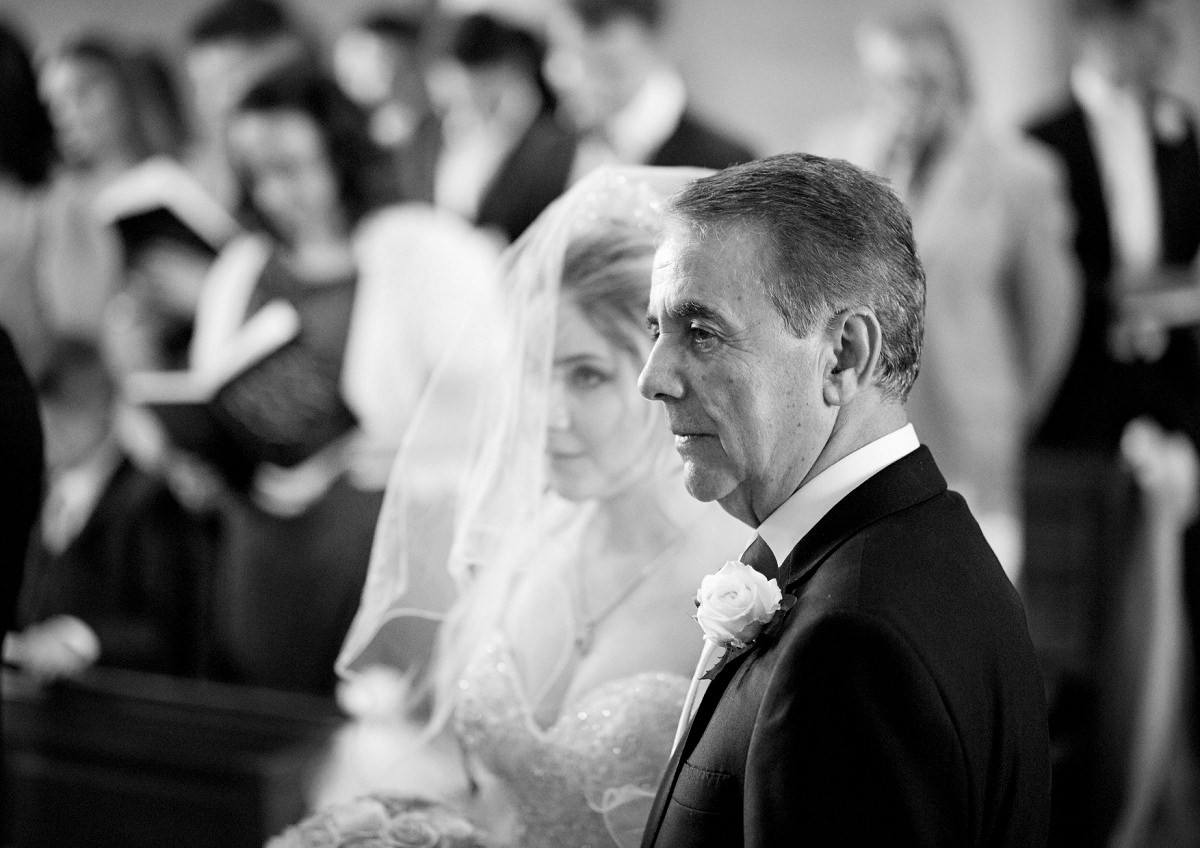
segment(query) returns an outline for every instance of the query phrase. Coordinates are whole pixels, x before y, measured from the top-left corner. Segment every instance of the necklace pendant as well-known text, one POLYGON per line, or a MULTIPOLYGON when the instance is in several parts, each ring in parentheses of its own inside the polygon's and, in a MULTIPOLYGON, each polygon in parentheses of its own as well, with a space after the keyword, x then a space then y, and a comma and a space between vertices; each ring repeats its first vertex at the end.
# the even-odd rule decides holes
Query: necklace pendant
POLYGON ((593 637, 593 626, 584 624, 576 635, 574 640, 576 650, 580 656, 586 656, 590 651, 592 647, 593 637))

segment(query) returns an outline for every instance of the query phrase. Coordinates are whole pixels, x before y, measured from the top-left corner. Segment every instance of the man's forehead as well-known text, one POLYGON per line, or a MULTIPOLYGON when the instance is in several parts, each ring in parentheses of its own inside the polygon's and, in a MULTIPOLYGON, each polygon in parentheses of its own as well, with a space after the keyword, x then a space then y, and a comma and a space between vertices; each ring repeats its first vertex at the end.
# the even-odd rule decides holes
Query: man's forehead
POLYGON ((678 231, 669 235, 659 244, 653 260, 652 287, 694 287, 722 289, 736 280, 756 277, 760 274, 757 259, 758 241, 748 234, 737 232, 706 232, 702 234, 678 231))

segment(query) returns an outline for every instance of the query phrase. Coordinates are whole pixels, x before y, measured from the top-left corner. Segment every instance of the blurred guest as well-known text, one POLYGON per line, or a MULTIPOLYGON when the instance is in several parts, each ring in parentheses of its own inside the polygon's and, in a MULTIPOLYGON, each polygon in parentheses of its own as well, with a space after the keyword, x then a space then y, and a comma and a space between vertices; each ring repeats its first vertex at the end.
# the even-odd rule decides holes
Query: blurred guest
POLYGON ((434 198, 434 175, 441 142, 441 123, 432 106, 427 84, 424 56, 424 18, 416 14, 384 8, 365 17, 339 34, 334 44, 333 65, 339 83, 347 94, 370 114, 372 139, 380 146, 394 153, 402 197, 407 200, 432 202, 434 198))
POLYGON ((186 65, 197 132, 196 144, 188 157, 188 163, 217 199, 232 206, 236 195, 236 185, 228 162, 225 145, 228 118, 241 97, 259 80, 285 65, 298 62, 315 66, 320 63, 320 53, 314 37, 282 0, 215 0, 193 19, 187 34, 186 65))
POLYGON ((1012 582, 1017 582, 1023 558, 1022 464, 1029 437, 1045 411, 1065 371, 1076 338, 1080 292, 1070 241, 1070 221, 1061 177, 1051 157, 1020 136, 989 130, 975 110, 967 63, 958 38, 942 14, 931 12, 885 18, 862 26, 857 47, 869 94, 863 113, 816 144, 821 152, 849 159, 888 178, 909 205, 927 278, 926 333, 920 373, 907 405, 913 423, 936 456, 951 486, 965 497, 1012 582))
POLYGON ((34 66, 22 36, 12 27, 0 21, 0 115, 5 116, 0 122, 0 326, 7 330, 21 362, 30 374, 40 373, 48 356, 50 323, 39 289, 45 193, 56 158, 53 127, 39 94, 34 66))
POLYGON ((547 204, 565 189, 575 149, 573 137, 555 118, 555 98, 541 74, 546 46, 527 23, 481 12, 450 22, 447 53, 437 64, 432 75, 438 106, 443 113, 443 151, 438 163, 435 200, 484 227, 494 228, 508 241, 514 240, 547 204))
MULTIPOLYGON (((487 299, 495 253, 493 242, 451 214, 420 203, 396 207, 386 159, 370 140, 366 117, 327 76, 289 68, 263 80, 247 93, 231 117, 230 156, 242 189, 242 214, 251 232, 225 247, 204 287, 192 349, 192 366, 201 371, 217 368, 228 358, 244 322, 274 300, 290 304, 300 318, 299 350, 314 376, 329 379, 341 401, 357 421, 356 428, 292 467, 257 462, 246 495, 230 492, 222 501, 225 530, 217 598, 218 636, 233 679, 272 687, 332 693, 333 662, 357 606, 384 484, 405 426, 435 366, 470 383, 476 361, 439 362, 469 306, 487 299)), ((267 424, 286 427, 268 403, 278 386, 269 367, 258 373, 267 424)))
POLYGON ((241 230, 235 218, 176 158, 155 155, 115 179, 96 199, 98 217, 118 234, 122 250, 123 286, 107 307, 104 325, 105 350, 114 368, 122 373, 139 370, 184 368, 202 284, 219 250, 241 230))
POLYGON ((167 70, 153 53, 136 50, 110 37, 86 36, 70 42, 50 56, 41 69, 41 88, 49 109, 64 162, 53 182, 47 213, 47 243, 54 247, 44 252, 43 293, 56 328, 66 333, 98 337, 108 302, 122 286, 121 249, 117 235, 100 216, 95 205, 100 194, 135 165, 154 155, 177 155, 185 140, 181 106, 165 87, 167 70))
POLYGON ((659 37, 664 13, 662 0, 570 0, 552 20, 550 30, 552 50, 546 72, 561 98, 564 114, 583 136, 573 168, 574 179, 598 165, 616 163, 721 168, 754 158, 754 154, 743 144, 711 126, 690 110, 684 81, 665 53, 659 37))
POLYGON ((488 14, 474 14, 455 22, 447 57, 439 63, 436 76, 444 113, 444 149, 437 165, 436 202, 483 226, 499 231, 508 242, 516 239, 548 204, 566 188, 575 149, 574 137, 555 120, 554 100, 541 75, 545 46, 531 31, 488 14))
MULTIPOLYGON (((1181 432, 1200 446, 1200 346, 1194 333, 1200 322, 1200 295, 1196 264, 1200 243, 1200 155, 1195 122, 1180 100, 1162 89, 1174 52, 1175 25, 1170 4, 1159 0, 1078 0, 1073 11, 1077 45, 1067 102, 1031 126, 1030 133, 1048 145, 1066 167, 1077 220, 1074 246, 1085 276, 1085 304, 1081 336, 1067 378, 1038 437, 1042 444, 1059 449, 1089 449, 1115 458, 1127 423, 1145 416, 1167 431, 1181 432)), ((1200 632, 1200 528, 1191 521, 1185 541, 1183 588, 1194 657, 1200 632)), ((1200 698, 1192 668, 1190 733, 1194 747, 1200 743, 1200 698)))
POLYGON ((1195 663, 1187 644, 1187 625, 1182 589, 1186 564, 1183 541, 1186 529, 1197 517, 1200 465, 1195 446, 1183 434, 1166 432, 1151 420, 1136 419, 1124 428, 1119 453, 1134 481, 1138 496, 1127 573, 1110 602, 1119 607, 1111 619, 1110 657, 1101 680, 1100 716, 1105 784, 1118 787, 1119 795, 1102 797, 1104 812, 1094 817, 1106 823, 1115 816, 1109 848, 1135 848, 1148 845, 1193 845, 1200 839, 1200 766, 1180 741, 1185 738, 1186 682, 1195 663))
POLYGON ((65 337, 56 344, 48 370, 37 385, 45 432, 49 488, 42 508, 37 537, 31 546, 21 607, 22 631, 7 636, 4 659, 43 679, 75 675, 94 663, 177 674, 190 674, 198 670, 202 569, 208 563, 204 529, 175 501, 161 481, 134 466, 122 452, 114 435, 115 388, 97 347, 87 340, 65 337))
POLYGON ((1200 438, 1200 354, 1192 330, 1200 321, 1200 291, 1194 266, 1200 241, 1200 159, 1194 122, 1181 101, 1161 89, 1174 52, 1170 5, 1159 0, 1078 0, 1075 8, 1078 40, 1068 102, 1033 125, 1030 133, 1047 144, 1067 168, 1077 220, 1075 248, 1085 274, 1086 294, 1083 330, 1072 367, 1040 436, 1047 445, 1115 450, 1125 423, 1146 412, 1165 426, 1200 438))

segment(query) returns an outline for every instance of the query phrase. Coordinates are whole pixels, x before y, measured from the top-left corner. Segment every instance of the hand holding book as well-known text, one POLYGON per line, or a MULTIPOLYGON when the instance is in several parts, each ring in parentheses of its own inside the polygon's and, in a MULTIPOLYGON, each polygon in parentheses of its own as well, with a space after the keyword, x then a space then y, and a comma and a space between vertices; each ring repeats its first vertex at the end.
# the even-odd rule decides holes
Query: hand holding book
POLYGON ((172 444, 213 464, 235 488, 244 488, 258 464, 267 463, 289 468, 300 464, 355 427, 358 421, 342 396, 339 380, 305 345, 297 312, 284 301, 271 301, 251 317, 232 341, 219 367, 209 371, 143 372, 129 376, 125 386, 128 400, 151 411, 161 422, 172 444))

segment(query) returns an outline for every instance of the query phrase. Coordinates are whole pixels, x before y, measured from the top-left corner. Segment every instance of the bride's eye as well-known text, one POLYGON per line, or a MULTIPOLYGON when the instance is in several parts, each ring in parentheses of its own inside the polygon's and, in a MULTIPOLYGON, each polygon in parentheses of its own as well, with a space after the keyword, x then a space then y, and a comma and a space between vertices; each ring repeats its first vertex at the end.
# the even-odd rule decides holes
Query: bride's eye
POLYGON ((569 379, 571 387, 580 390, 593 389, 611 380, 611 375, 593 366, 582 365, 575 368, 570 372, 569 379))

